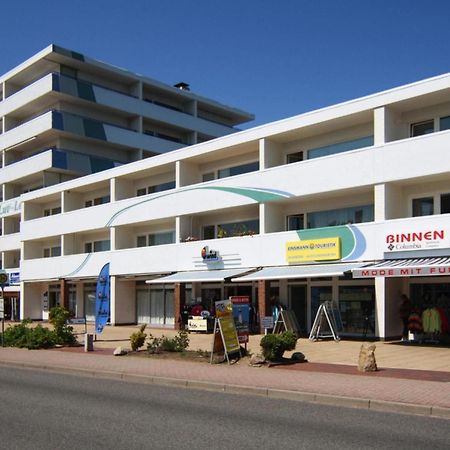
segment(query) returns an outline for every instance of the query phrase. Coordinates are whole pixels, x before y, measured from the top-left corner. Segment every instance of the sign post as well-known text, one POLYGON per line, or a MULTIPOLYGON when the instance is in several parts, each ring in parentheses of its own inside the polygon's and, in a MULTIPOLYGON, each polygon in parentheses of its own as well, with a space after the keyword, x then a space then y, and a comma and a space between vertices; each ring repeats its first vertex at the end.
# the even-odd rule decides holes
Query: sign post
POLYGON ((0 306, 0 315, 2 323, 2 333, 1 342, 3 348, 4 346, 4 288, 8 283, 9 279, 8 274, 4 271, 0 271, 0 284, 2 296, 1 295, 0 306))

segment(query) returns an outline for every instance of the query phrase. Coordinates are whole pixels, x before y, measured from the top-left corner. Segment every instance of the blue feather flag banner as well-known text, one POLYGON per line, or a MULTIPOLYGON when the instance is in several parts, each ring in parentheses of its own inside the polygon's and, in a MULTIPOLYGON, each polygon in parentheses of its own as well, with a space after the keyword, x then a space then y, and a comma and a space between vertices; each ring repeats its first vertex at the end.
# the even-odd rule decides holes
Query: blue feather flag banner
POLYGON ((101 334, 105 326, 109 319, 110 315, 110 283, 109 268, 110 264, 106 263, 102 268, 98 277, 96 289, 96 307, 95 324, 96 334, 101 334))

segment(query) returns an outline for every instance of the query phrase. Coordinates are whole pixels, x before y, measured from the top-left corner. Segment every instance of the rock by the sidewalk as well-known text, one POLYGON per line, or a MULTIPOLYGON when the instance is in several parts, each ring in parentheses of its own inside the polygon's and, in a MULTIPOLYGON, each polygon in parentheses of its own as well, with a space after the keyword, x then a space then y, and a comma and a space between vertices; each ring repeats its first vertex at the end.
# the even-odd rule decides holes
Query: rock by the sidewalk
POLYGON ((259 367, 265 364, 265 358, 260 354, 255 354, 257 355, 252 355, 250 359, 249 365, 255 367, 259 367))
POLYGON ((358 363, 358 370, 362 372, 373 372, 378 370, 375 357, 376 344, 365 343, 361 345, 358 363))
POLYGON ((120 346, 116 348, 113 353, 114 356, 122 356, 127 354, 128 352, 120 346))
POLYGON ((300 352, 294 352, 291 357, 292 360, 298 362, 307 362, 306 358, 304 354, 300 352))

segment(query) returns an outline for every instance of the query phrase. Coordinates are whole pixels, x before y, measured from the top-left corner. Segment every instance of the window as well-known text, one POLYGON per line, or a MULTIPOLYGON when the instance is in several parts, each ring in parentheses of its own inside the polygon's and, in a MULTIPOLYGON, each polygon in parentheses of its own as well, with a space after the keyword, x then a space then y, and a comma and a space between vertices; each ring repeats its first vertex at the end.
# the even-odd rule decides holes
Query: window
POLYGON ((137 247, 153 246, 171 244, 175 242, 175 235, 174 231, 167 232, 153 233, 146 235, 137 236, 137 247))
POLYGON ((85 201, 85 207, 88 207, 95 206, 107 203, 111 202, 110 201, 110 195, 104 195, 106 196, 99 197, 89 200, 85 201))
POLYGON ((217 237, 219 238, 239 236, 251 235, 259 233, 259 222, 258 218, 253 220, 248 220, 237 222, 221 224, 217 225, 217 237))
POLYGON ((213 225, 206 225, 208 226, 203 226, 202 231, 202 238, 206 240, 209 239, 214 239, 215 237, 215 226, 213 225))
POLYGON ((440 131, 446 130, 450 129, 450 116, 445 117, 441 118, 440 119, 440 131))
POLYGON ((303 214, 299 214, 297 215, 293 215, 287 216, 287 229, 288 231, 295 230, 300 230, 304 229, 304 216, 303 214))
POLYGON ((450 193, 445 193, 447 194, 441 194, 440 199, 440 212, 441 214, 445 214, 450 213, 450 193))
POLYGON ((44 215, 45 217, 53 215, 60 214, 61 212, 61 207, 54 207, 56 208, 52 208, 44 209, 44 215))
POLYGON ((204 182, 211 181, 215 179, 215 175, 214 172, 210 172, 202 175, 202 182, 204 182))
POLYGON ((85 253, 108 251, 110 250, 110 240, 98 240, 100 241, 86 242, 85 245, 85 253))
POLYGON ((289 154, 286 155, 286 163, 289 164, 298 162, 303 161, 303 152, 302 151, 298 152, 289 154))
POLYGON ((370 222, 374 220, 374 209, 373 205, 366 205, 364 206, 352 207, 332 210, 308 213, 307 218, 308 228, 316 228, 342 225, 354 223, 370 222))
POLYGON ((312 149, 308 151, 308 159, 311 159, 344 152, 360 148, 368 147, 373 146, 374 142, 373 136, 368 136, 356 139, 333 144, 325 146, 312 149))
POLYGON ((434 214, 434 201, 433 197, 426 197, 424 198, 413 199, 412 204, 412 216, 414 217, 425 216, 434 214))
POLYGON ((138 236, 137 239, 137 247, 143 247, 147 246, 147 236, 145 235, 141 236, 138 236))
POLYGON ((250 163, 218 170, 218 178, 223 178, 237 175, 255 171, 259 170, 259 162, 253 162, 251 163, 250 163))
POLYGON ((57 246, 53 247, 48 247, 43 249, 43 257, 45 258, 52 257, 56 257, 61 256, 61 248, 60 246, 57 246))
POLYGON ((411 137, 414 137, 432 133, 434 132, 434 120, 426 120, 428 121, 418 122, 420 123, 411 124, 411 137))
POLYGON ((141 188, 137 190, 137 196, 141 196, 153 193, 155 193, 167 190, 174 189, 175 187, 175 181, 171 181, 169 182, 161 183, 157 185, 150 186, 146 188, 141 188))

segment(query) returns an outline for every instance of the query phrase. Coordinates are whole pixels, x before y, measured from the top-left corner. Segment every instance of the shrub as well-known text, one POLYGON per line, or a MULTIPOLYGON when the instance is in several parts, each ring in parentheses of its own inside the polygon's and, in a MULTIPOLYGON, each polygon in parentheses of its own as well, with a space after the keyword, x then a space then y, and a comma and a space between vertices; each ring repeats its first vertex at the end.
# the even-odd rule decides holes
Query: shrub
POLYGON ((151 334, 148 335, 147 351, 152 354, 156 354, 161 352, 161 346, 162 338, 155 337, 151 334))
POLYGON ((190 341, 189 338, 188 332, 185 330, 181 330, 174 338, 175 343, 176 343, 175 347, 175 351, 179 352, 183 352, 186 351, 189 346, 190 341))
POLYGON ((175 340, 175 338, 171 338, 163 336, 161 342, 161 348, 163 351, 172 352, 176 352, 177 350, 177 344, 175 340))
POLYGON ((70 312, 62 306, 57 306, 50 309, 49 314, 49 322, 53 325, 54 329, 55 337, 56 344, 63 345, 74 345, 77 341, 75 336, 73 333, 73 327, 69 326, 67 322, 70 317, 70 312))
POLYGON ((134 332, 130 337, 130 341, 131 347, 133 351, 137 351, 138 349, 144 345, 147 335, 144 331, 146 327, 146 324, 143 324, 138 331, 134 332))
POLYGON ((8 328, 4 334, 4 342, 6 346, 32 349, 49 348, 53 347, 56 343, 56 336, 55 332, 43 327, 39 324, 33 328, 29 326, 33 321, 25 319, 21 323, 8 328))
POLYGON ((284 352, 295 349, 297 338, 296 334, 290 331, 286 331, 281 334, 268 334, 262 338, 260 344, 262 348, 262 351, 264 358, 270 361, 275 361, 280 360, 283 356, 284 352))
POLYGON ((184 352, 188 348, 189 344, 189 339, 187 331, 181 330, 176 336, 172 338, 162 335, 160 339, 150 334, 149 336, 149 340, 147 344, 147 349, 149 353, 160 353, 161 351, 172 352, 184 352))

